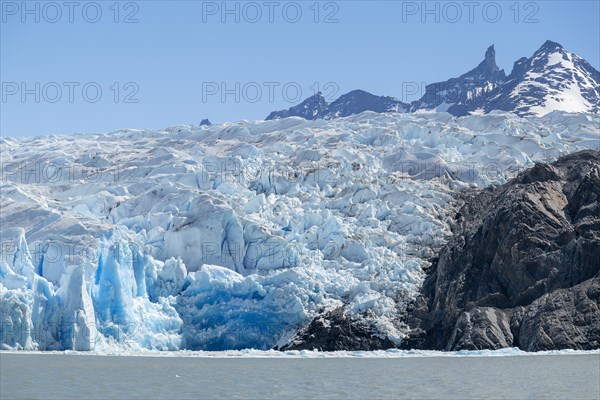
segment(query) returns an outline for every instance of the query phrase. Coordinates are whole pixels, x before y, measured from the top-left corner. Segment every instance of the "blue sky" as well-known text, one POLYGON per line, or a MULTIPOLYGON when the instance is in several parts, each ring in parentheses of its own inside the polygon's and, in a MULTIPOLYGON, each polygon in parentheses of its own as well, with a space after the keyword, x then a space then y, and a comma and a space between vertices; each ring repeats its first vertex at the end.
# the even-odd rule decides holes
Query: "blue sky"
POLYGON ((228 2, 225 9, 222 2, 190 1, 124 1, 75 2, 66 7, 63 2, 28 2, 24 10, 22 1, 3 1, 0 37, 0 68, 2 87, 0 130, 2 136, 31 136, 45 134, 107 132, 123 128, 162 128, 179 124, 198 124, 203 117, 217 122, 264 118, 270 111, 286 108, 319 90, 332 99, 350 90, 360 88, 379 95, 389 95, 410 101, 419 96, 419 86, 459 75, 479 64, 489 44, 495 44, 498 65, 509 73, 515 60, 523 56, 528 57, 548 39, 559 42, 569 50, 585 58, 598 70, 600 65, 600 7, 598 1, 566 1, 428 2, 423 9, 423 2, 371 1, 228 2))

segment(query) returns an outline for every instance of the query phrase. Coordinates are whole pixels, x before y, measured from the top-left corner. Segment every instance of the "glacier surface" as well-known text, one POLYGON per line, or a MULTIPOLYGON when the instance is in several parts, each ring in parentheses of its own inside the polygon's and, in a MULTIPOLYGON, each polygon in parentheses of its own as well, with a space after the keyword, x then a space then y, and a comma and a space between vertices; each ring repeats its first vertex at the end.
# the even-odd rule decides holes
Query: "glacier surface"
POLYGON ((0 139, 2 167, 0 194, 0 345, 2 349, 100 351, 269 349, 282 344, 320 312, 342 306, 398 344, 408 331, 402 319, 407 306, 418 293, 431 259, 450 234, 450 220, 454 218, 453 197, 460 189, 502 184, 523 169, 581 149, 599 149, 599 120, 597 115, 554 112, 542 117, 521 118, 506 112, 456 118, 446 113, 378 114, 368 112, 341 119, 308 121, 298 118, 264 121, 246 121, 207 126, 179 126, 161 130, 124 130, 107 134, 0 139))

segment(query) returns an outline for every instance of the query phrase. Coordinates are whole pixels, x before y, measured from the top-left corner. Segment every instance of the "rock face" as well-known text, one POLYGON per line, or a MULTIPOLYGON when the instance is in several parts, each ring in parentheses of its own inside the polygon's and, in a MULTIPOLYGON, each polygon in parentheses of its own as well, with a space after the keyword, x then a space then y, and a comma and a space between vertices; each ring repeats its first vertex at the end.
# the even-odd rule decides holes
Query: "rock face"
POLYGON ((290 342, 279 350, 310 350, 317 349, 321 351, 356 350, 376 350, 387 349, 397 347, 388 339, 377 336, 375 329, 361 321, 353 319, 347 314, 343 307, 341 307, 323 314, 315 318, 308 327, 300 331, 290 342))
POLYGON ((286 110, 275 111, 270 113, 266 120, 280 119, 294 116, 298 116, 310 120, 314 120, 318 118, 322 118, 322 116, 326 111, 329 104, 328 103, 320 91, 314 95, 309 97, 299 104, 286 110))
POLYGON ((561 158, 553 164, 540 164, 524 172, 502 187, 463 195, 464 204, 455 218, 454 234, 429 272, 420 296, 410 310, 408 322, 413 331, 401 347, 446 350, 477 349, 494 349, 515 346, 527 351, 558 349, 594 349, 600 347, 600 154, 596 151, 582 151, 561 158))
POLYGON ((338 99, 331 103, 323 115, 323 119, 329 119, 348 116, 360 113, 366 111, 372 111, 380 113, 389 112, 405 112, 409 110, 410 105, 402 102, 395 98, 387 96, 377 96, 362 90, 355 90, 339 97, 338 99))
POLYGON ((484 106, 487 98, 497 93, 506 78, 504 70, 500 70, 496 63, 494 46, 492 45, 487 50, 483 61, 474 69, 458 77, 442 82, 433 83, 426 86, 425 93, 420 100, 411 104, 411 110, 415 111, 423 109, 435 109, 439 111, 446 111, 456 116, 462 116, 484 106))

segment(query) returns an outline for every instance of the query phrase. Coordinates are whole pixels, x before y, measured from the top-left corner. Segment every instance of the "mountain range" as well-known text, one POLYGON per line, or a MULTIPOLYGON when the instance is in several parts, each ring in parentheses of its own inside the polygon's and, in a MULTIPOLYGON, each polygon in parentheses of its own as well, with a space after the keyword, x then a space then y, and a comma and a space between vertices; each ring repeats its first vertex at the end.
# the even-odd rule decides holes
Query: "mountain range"
POLYGON ((311 120, 318 119, 330 119, 357 114, 364 111, 387 112, 445 111, 455 116, 462 116, 472 114, 486 114, 494 110, 510 111, 520 116, 542 116, 552 111, 581 112, 600 113, 600 73, 581 57, 567 50, 560 44, 548 40, 529 58, 523 57, 515 62, 512 71, 508 76, 496 64, 494 44, 488 48, 483 61, 475 68, 458 77, 430 84, 425 87, 425 92, 419 100, 407 103, 390 96, 377 96, 362 90, 354 90, 341 96, 329 104, 320 92, 306 99, 301 103, 286 110, 271 112, 265 120, 270 120, 296 116, 311 120))

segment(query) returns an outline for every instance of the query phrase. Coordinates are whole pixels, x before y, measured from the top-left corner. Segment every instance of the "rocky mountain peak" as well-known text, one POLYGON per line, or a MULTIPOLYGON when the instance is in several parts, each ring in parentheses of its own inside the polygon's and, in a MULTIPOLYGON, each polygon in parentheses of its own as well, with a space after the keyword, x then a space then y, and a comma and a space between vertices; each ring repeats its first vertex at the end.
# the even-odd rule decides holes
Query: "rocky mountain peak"
POLYGON ((548 40, 544 42, 544 43, 540 48, 538 51, 543 50, 564 50, 564 47, 560 44, 556 42, 550 41, 552 40, 548 40))
POLYGON ((485 53, 484 59, 477 67, 470 71, 460 76, 460 78, 466 78, 475 76, 480 77, 483 79, 492 79, 497 80, 506 78, 504 70, 500 70, 496 63, 495 55, 496 55, 495 49, 493 44, 489 46, 485 53))
POLYGON ((444 81, 428 84, 425 88, 425 92, 420 99, 407 104, 389 96, 377 96, 361 90, 355 90, 341 96, 330 104, 318 93, 297 106, 290 109, 272 113, 266 119, 283 118, 290 116, 299 116, 311 119, 322 118, 327 119, 347 116, 369 110, 376 112, 414 112, 420 110, 432 110, 449 113, 456 116, 462 116, 474 113, 488 113, 495 110, 512 112, 520 116, 541 116, 553 111, 580 112, 595 113, 600 111, 600 73, 585 60, 564 48, 561 44, 548 40, 530 57, 523 57, 515 62, 511 73, 508 77, 497 65, 495 48, 493 44, 487 48, 484 58, 476 67, 461 75, 444 81))
POLYGON ((328 103, 320 91, 307 98, 301 103, 286 110, 274 111, 265 119, 268 120, 279 119, 294 116, 298 116, 310 120, 314 120, 318 118, 322 118, 323 114, 329 105, 328 103))
POLYGON ((487 50, 485 54, 485 58, 483 62, 482 63, 486 68, 489 72, 493 73, 499 71, 499 69, 496 63, 495 56, 495 49, 493 43, 487 50))

